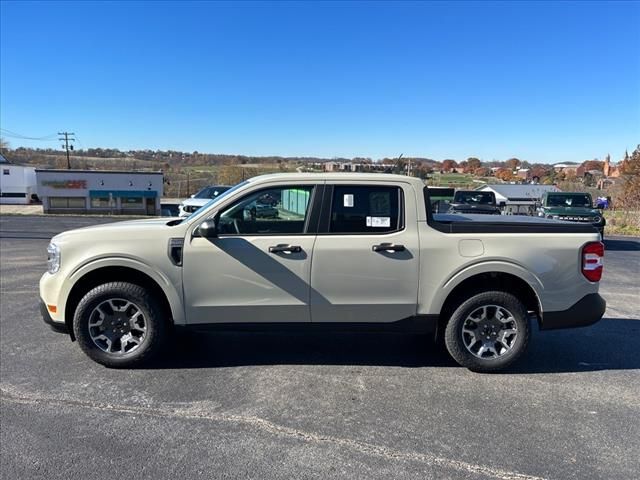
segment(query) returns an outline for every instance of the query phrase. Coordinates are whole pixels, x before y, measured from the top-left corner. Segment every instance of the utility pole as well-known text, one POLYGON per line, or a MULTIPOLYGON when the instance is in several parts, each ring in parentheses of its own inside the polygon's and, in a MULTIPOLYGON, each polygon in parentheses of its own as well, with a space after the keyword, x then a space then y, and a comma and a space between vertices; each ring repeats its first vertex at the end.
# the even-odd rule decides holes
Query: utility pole
POLYGON ((67 163, 67 169, 71 169, 70 160, 70 155, 69 151, 74 149, 73 144, 69 145, 69 141, 74 142, 75 138, 70 138, 76 134, 69 132, 64 132, 58 132, 58 135, 65 138, 59 138, 59 142, 60 141, 64 140, 65 144, 63 147, 66 151, 67 163))

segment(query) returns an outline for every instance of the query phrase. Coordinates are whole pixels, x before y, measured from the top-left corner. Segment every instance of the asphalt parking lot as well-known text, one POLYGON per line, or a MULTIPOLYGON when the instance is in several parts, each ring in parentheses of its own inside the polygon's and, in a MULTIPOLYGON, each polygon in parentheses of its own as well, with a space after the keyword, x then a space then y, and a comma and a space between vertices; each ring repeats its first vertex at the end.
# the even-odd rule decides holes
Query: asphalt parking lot
POLYGON ((605 275, 600 288, 609 305, 603 321, 585 329, 535 333, 528 353, 507 373, 480 376, 459 367, 419 336, 332 334, 307 335, 247 334, 209 334, 178 342, 167 360, 143 370, 110 370, 91 362, 66 336, 54 333, 40 321, 37 282, 45 268, 47 240, 56 232, 101 221, 89 218, 0 216, 0 473, 6 479, 48 478, 80 479, 133 478, 341 478, 386 479, 390 478, 604 479, 627 479, 640 477, 640 239, 613 237, 607 239, 605 275))

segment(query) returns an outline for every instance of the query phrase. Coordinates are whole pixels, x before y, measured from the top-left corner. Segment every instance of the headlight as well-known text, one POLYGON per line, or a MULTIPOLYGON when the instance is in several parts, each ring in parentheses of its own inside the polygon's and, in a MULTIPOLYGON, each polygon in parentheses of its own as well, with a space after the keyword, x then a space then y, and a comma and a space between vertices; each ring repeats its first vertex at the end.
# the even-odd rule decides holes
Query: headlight
POLYGON ((593 216, 592 222, 595 223, 600 223, 602 219, 600 216, 595 216, 594 218, 593 216))
POLYGON ((546 215, 547 220, 548 219, 551 219, 555 216, 551 215, 546 215))
POLYGON ((559 216, 558 215, 554 215, 551 217, 555 220, 558 220, 559 218, 559 216))
POLYGON ((60 267, 60 261, 61 257, 59 248, 55 243, 50 243, 47 248, 47 252, 48 256, 47 261, 48 272, 52 274, 57 272, 60 267))

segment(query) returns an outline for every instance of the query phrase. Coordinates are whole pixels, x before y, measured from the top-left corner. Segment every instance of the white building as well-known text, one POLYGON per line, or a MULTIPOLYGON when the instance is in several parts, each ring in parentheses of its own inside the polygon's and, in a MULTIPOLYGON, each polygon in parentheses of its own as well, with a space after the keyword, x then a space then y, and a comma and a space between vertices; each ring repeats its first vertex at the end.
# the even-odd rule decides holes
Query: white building
POLYGON ((560 191, 556 186, 550 185, 526 184, 499 184, 497 185, 485 185, 479 188, 480 191, 493 191, 496 197, 496 201, 498 205, 503 205, 502 213, 508 215, 533 215, 535 212, 535 205, 541 198, 543 193, 550 192, 560 191))
POLYGON ((35 168, 28 166, 11 164, 0 153, 0 168, 1 172, 0 179, 0 203, 5 204, 28 204, 38 200, 37 196, 35 168))
POLYGON ((64 170, 36 169, 38 194, 43 204, 43 212, 48 213, 91 213, 145 215, 160 215, 160 202, 163 192, 163 172, 116 171, 64 170))

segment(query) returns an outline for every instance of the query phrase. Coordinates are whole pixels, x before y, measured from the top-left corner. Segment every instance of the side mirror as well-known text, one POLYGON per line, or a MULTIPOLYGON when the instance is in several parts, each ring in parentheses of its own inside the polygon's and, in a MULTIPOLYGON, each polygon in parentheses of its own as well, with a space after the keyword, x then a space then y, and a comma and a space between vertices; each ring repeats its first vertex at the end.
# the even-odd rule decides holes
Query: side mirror
POLYGON ((501 208, 504 208, 506 206, 506 202, 505 201, 501 201, 499 204, 500 209, 501 208))
POLYGON ((191 194, 193 195, 190 195, 190 198, 195 198, 195 194, 191 194))
POLYGON ((198 231, 201 236, 207 238, 214 238, 218 236, 217 224, 215 220, 206 220, 198 226, 198 231))
POLYGON ((535 203, 535 207, 538 208, 542 207, 541 206, 541 202, 540 201, 536 201, 535 203))

